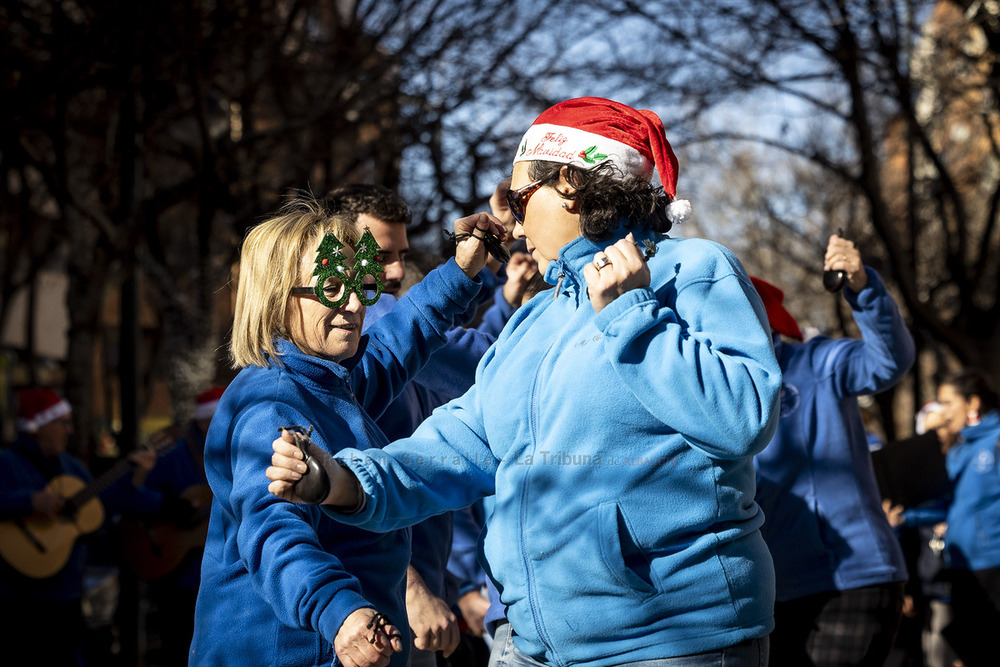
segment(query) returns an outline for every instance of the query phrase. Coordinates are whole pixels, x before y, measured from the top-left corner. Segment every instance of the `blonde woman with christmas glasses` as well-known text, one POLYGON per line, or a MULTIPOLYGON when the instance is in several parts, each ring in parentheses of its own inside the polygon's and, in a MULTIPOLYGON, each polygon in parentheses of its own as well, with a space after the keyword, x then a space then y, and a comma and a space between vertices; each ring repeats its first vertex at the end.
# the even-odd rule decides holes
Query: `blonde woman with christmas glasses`
POLYGON ((475 276, 486 262, 480 237, 485 231, 504 237, 501 223, 485 213, 457 220, 456 231, 462 237, 455 258, 430 274, 363 336, 362 329, 366 306, 375 302, 381 290, 378 246, 369 232, 330 214, 311 196, 298 196, 248 234, 242 248, 231 352, 234 367, 241 369, 220 400, 206 438, 204 467, 214 495, 190 656, 190 665, 330 665, 336 659, 346 667, 405 666, 409 645, 405 609, 405 573, 410 554, 409 531, 372 532, 335 522, 315 507, 296 507, 270 496, 263 474, 271 455, 271 440, 286 426, 311 435, 310 459, 328 456, 325 450, 348 442, 366 452, 382 447, 387 441, 368 414, 378 414, 435 350, 441 347, 456 315, 462 314, 481 287, 475 276))

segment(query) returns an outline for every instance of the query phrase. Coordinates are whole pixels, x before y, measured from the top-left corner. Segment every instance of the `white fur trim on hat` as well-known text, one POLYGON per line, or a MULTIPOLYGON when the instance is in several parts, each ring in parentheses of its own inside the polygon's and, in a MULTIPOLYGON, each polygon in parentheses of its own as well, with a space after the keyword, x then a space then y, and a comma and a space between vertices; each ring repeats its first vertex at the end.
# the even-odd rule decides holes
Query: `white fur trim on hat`
POLYGON ((70 404, 63 399, 58 402, 32 416, 30 419, 22 417, 17 419, 17 429, 25 433, 36 433, 39 428, 55 421, 60 418, 70 414, 71 410, 70 404))
POLYGON ((652 161, 635 148, 609 138, 593 133, 575 128, 544 123, 531 126, 523 136, 514 162, 538 160, 569 164, 587 169, 608 161, 612 162, 627 176, 650 179, 654 170, 652 161))
POLYGON ((219 400, 212 401, 196 404, 194 411, 194 420, 202 420, 211 419, 219 403, 219 400))

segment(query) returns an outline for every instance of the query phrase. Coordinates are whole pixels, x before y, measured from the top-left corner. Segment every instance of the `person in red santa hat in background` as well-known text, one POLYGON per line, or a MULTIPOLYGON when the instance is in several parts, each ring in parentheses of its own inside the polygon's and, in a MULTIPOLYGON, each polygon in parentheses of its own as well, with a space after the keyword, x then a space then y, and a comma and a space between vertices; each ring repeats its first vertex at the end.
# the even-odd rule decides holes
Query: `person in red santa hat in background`
POLYGON ((162 662, 166 665, 186 665, 193 631, 194 609, 200 582, 200 569, 212 497, 205 475, 204 460, 205 435, 225 388, 216 386, 197 394, 191 420, 184 434, 177 438, 175 429, 168 429, 158 436, 172 435, 175 439, 174 445, 161 456, 145 481, 146 490, 159 495, 159 505, 155 513, 141 521, 128 524, 125 534, 125 551, 140 578, 149 580, 149 593, 156 610, 149 618, 150 630, 159 636, 162 662))
POLYGON ((144 506, 147 501, 141 489, 141 480, 155 463, 155 453, 139 449, 126 457, 135 468, 132 476, 121 466, 123 474, 102 476, 109 484, 92 485, 92 476, 82 461, 66 452, 73 429, 70 404, 51 389, 34 386, 17 392, 17 439, 0 453, 0 574, 0 640, 5 664, 58 666, 83 664, 84 623, 81 606, 84 568, 87 561, 87 537, 101 526, 105 516, 111 516, 119 509, 144 506))

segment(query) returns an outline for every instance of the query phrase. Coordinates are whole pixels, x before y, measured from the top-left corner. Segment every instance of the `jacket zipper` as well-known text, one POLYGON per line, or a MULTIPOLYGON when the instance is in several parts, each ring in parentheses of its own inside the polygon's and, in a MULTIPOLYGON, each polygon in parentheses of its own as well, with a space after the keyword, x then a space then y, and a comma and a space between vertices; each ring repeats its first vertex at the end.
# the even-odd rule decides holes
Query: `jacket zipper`
MULTIPOLYGON (((529 486, 531 465, 525 471, 523 491, 521 495, 520 512, 520 549, 525 568, 527 595, 532 612, 536 631, 540 639, 546 647, 552 650, 554 662, 561 664, 556 656, 552 644, 543 627, 540 610, 537 605, 537 598, 530 556, 526 546, 526 527, 530 520, 528 515, 527 500, 529 486)), ((542 369, 550 356, 555 346, 555 341, 551 341, 537 368, 532 385, 531 402, 531 417, 532 453, 536 447, 536 427, 539 422, 538 413, 538 390, 542 369)), ((565 275, 564 271, 560 270, 558 274, 558 280, 554 291, 553 300, 557 298, 565 275)))

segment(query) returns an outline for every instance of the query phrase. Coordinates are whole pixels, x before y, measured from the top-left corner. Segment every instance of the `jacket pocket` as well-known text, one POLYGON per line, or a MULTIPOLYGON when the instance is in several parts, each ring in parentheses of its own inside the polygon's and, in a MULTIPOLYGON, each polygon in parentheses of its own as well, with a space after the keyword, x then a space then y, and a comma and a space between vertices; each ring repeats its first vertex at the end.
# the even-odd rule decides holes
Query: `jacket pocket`
POLYGON ((610 502, 599 505, 599 535, 602 557, 607 568, 614 578, 631 593, 643 596, 656 593, 656 589, 650 580, 650 561, 635 540, 626 518, 616 502, 610 502))

